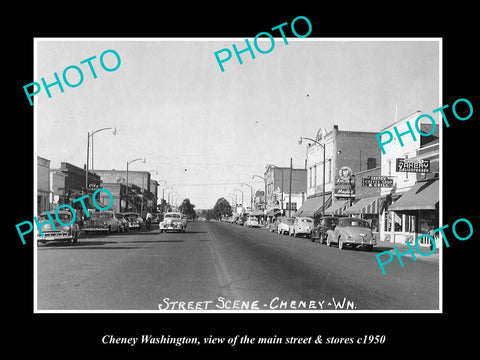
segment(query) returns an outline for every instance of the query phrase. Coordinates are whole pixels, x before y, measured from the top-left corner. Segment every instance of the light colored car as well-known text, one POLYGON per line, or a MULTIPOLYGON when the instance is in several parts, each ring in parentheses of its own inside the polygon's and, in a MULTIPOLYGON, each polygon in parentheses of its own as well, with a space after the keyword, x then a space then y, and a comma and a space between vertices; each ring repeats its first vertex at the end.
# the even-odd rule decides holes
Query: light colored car
POLYGON ((100 211, 91 213, 89 218, 87 218, 83 229, 87 234, 92 232, 95 233, 104 233, 109 234, 114 231, 118 232, 120 228, 119 221, 114 217, 114 212, 110 211, 100 211))
POLYGON ((314 222, 313 218, 307 217, 296 217, 294 221, 293 225, 290 226, 289 231, 289 235, 295 237, 299 235, 304 235, 308 238, 311 234, 311 231, 313 227, 314 223, 314 222))
POLYGON ((260 227, 260 225, 257 218, 254 216, 248 216, 244 224, 244 226, 249 227, 260 227))
MULTIPOLYGON (((49 211, 50 216, 53 220, 55 231, 53 228, 52 224, 48 223, 42 226, 41 228, 43 236, 37 231, 37 242, 40 242, 44 244, 48 242, 65 242, 69 244, 73 243, 77 243, 80 231, 78 224, 76 223, 66 226, 61 225, 57 220, 55 216, 55 211, 49 211)), ((58 211, 57 218, 64 224, 69 224, 73 217, 72 213, 69 211, 58 211)), ((42 212, 38 217, 38 221, 41 223, 48 221, 48 217, 47 212, 42 212)))
POLYGON ((129 223, 127 219, 120 213, 115 213, 115 218, 119 221, 120 225, 120 232, 127 231, 128 231, 129 225, 129 223))
POLYGON ((327 235, 327 245, 331 247, 334 242, 338 244, 339 249, 344 249, 347 245, 355 248, 358 246, 365 246, 370 252, 375 244, 376 246, 376 241, 372 233, 371 227, 368 221, 358 218, 345 217, 339 219, 338 223, 333 230, 328 230, 327 235))
POLYGON ((169 212, 165 213, 164 218, 159 224, 159 228, 161 233, 165 231, 165 232, 170 231, 185 232, 186 230, 186 226, 185 222, 182 218, 182 214, 177 212, 169 212))
POLYGON ((288 217, 281 217, 279 220, 277 227, 277 233, 280 234, 284 235, 289 233, 290 226, 292 226, 294 222, 294 218, 288 217))

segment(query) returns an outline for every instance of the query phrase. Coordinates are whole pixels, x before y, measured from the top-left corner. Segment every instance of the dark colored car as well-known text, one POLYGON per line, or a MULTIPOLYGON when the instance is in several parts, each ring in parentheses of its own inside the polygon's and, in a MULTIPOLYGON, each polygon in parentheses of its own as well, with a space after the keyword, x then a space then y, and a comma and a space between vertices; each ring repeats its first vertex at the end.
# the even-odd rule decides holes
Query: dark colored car
POLYGON ((330 230, 334 230, 335 226, 338 224, 339 218, 340 217, 334 216, 323 216, 325 217, 321 217, 319 223, 312 229, 311 234, 311 241, 314 242, 318 238, 323 245, 326 241, 327 237, 327 231, 330 230))

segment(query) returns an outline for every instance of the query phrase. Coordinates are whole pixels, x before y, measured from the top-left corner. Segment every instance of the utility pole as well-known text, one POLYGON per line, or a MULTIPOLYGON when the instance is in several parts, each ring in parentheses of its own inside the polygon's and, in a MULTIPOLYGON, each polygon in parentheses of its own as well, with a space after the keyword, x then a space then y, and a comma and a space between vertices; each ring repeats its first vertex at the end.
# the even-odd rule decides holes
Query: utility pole
POLYGON ((291 202, 292 184, 292 167, 293 167, 292 163, 293 159, 291 157, 290 159, 290 173, 289 190, 289 217, 291 217, 291 206, 292 208, 291 202))

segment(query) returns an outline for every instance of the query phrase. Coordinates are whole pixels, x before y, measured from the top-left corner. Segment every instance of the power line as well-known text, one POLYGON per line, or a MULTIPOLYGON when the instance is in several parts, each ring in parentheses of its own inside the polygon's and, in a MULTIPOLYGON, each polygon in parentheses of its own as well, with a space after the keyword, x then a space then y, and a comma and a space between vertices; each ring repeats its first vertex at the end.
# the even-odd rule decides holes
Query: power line
MULTIPOLYGON (((232 185, 238 185, 246 182, 244 180, 243 182, 239 182, 221 183, 207 183, 189 184, 166 184, 169 186, 213 186, 232 185)), ((252 184, 263 184, 263 182, 261 182, 255 181, 257 182, 252 182, 252 184)))

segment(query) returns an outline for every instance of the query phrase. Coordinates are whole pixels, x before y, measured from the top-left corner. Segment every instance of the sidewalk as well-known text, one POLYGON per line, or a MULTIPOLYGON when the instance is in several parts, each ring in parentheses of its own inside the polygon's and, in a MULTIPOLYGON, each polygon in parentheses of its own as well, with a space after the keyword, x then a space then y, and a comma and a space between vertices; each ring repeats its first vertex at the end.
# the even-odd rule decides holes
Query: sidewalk
MULTIPOLYGON (((424 253, 419 253, 415 247, 415 244, 410 243, 410 245, 415 255, 416 260, 424 260, 428 261, 439 262, 439 250, 438 246, 432 254, 427 256, 425 255, 430 253, 431 251, 429 247, 419 246, 420 251, 424 253)), ((383 241, 377 241, 377 245, 374 247, 374 251, 379 252, 387 251, 391 250, 392 253, 395 257, 395 252, 392 248, 396 247, 398 252, 401 254, 409 250, 408 245, 404 243, 395 243, 383 241)), ((409 253, 404 255, 406 256, 413 257, 409 253)))
MULTIPOLYGON (((391 251, 395 257, 394 247, 396 247, 398 252, 401 254, 409 250, 407 244, 403 243, 394 243, 386 241, 381 241, 377 240, 377 244, 373 248, 373 252, 380 253, 384 251, 391 251)), ((415 255, 416 260, 422 260, 434 262, 439 262, 439 247, 441 244, 437 246, 435 250, 432 254, 427 256, 420 253, 417 250, 414 243, 410 243, 411 247, 415 255)), ((419 246, 420 251, 421 251, 425 254, 429 254, 431 250, 429 247, 419 246)), ((268 231, 268 227, 262 226, 261 225, 260 229, 268 231)), ((410 253, 404 255, 404 257, 412 257, 410 253)))

